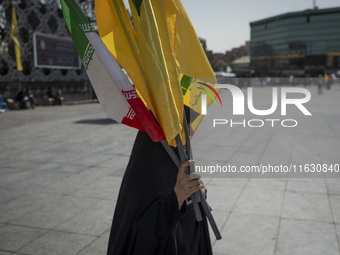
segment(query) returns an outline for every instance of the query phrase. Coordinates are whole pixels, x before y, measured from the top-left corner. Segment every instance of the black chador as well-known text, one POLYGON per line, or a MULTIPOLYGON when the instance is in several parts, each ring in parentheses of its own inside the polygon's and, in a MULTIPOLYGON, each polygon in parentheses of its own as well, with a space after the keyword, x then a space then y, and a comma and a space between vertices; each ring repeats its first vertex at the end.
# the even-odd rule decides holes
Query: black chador
MULTIPOLYGON (((212 254, 211 246, 207 223, 205 215, 201 208, 203 219, 201 222, 196 221, 191 202, 184 202, 182 208, 178 210, 178 203, 174 188, 176 181, 178 169, 160 142, 156 143, 152 141, 146 133, 139 131, 136 138, 130 158, 121 186, 114 215, 110 236, 107 255, 203 255, 207 255, 212 254)), ((174 148, 175 152, 178 150, 174 148)))

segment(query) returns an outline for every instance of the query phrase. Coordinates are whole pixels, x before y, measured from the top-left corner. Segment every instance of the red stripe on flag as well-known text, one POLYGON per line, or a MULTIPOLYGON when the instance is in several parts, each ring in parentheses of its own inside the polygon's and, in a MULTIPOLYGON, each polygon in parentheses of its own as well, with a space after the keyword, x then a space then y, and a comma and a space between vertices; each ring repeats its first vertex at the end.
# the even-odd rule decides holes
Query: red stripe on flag
POLYGON ((137 115, 140 122, 145 130, 149 135, 151 139, 155 142, 157 142, 165 140, 165 137, 163 132, 161 128, 155 121, 151 113, 146 107, 135 90, 130 90, 128 91, 122 91, 122 93, 125 97, 130 105, 133 109, 137 115))

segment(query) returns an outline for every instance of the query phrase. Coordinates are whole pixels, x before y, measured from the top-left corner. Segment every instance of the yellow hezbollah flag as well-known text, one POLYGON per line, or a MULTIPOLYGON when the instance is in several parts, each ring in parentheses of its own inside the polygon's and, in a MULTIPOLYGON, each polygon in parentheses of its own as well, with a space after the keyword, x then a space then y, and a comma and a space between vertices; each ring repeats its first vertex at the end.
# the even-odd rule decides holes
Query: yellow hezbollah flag
MULTIPOLYGON (((208 86, 213 87, 216 82, 215 74, 211 67, 197 35, 189 18, 180 0, 165 0, 159 1, 153 0, 152 2, 158 25, 164 16, 167 20, 167 31, 170 37, 170 42, 172 43, 173 53, 179 65, 181 76, 181 82, 184 104, 197 112, 201 112, 201 100, 198 100, 202 94, 202 82, 206 83, 208 86)), ((204 115, 200 115, 190 124, 194 131, 196 130, 204 115)), ((207 99, 207 105, 211 104, 213 100, 210 96, 207 99)), ((165 36, 161 34, 162 40, 165 36)))
POLYGON ((179 66, 175 58, 174 51, 171 41, 172 37, 168 27, 169 22, 172 26, 173 22, 169 21, 170 15, 175 11, 172 5, 166 6, 167 10, 163 6, 164 1, 154 1, 146 0, 137 2, 130 1, 130 5, 135 28, 138 40, 141 58, 149 92, 155 116, 160 124, 168 142, 171 143, 180 132, 182 128, 183 116, 183 102, 182 93, 180 85, 180 79, 179 66))
POLYGON ((12 14, 11 33, 11 38, 13 39, 14 43, 17 66, 17 70, 22 72, 23 68, 21 62, 21 53, 20 44, 18 38, 17 22, 15 8, 16 7, 12 6, 12 14))

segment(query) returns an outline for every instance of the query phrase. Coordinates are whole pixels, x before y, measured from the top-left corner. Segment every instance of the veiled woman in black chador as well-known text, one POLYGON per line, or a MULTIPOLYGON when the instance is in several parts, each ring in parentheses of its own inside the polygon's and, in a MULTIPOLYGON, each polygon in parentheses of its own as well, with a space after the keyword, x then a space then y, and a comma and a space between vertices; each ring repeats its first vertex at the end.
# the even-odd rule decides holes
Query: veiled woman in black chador
MULTIPOLYGON (((211 246, 206 217, 201 209, 203 218, 201 222, 196 221, 192 205, 186 198, 199 189, 206 191, 204 186, 200 179, 193 179, 184 173, 186 167, 190 165, 189 161, 182 163, 179 170, 160 142, 153 142, 146 133, 139 131, 136 138, 129 161, 121 186, 117 202, 112 225, 108 247, 107 255, 155 255, 201 255, 212 254, 211 246)), ((177 148, 171 148, 177 153, 177 148)))

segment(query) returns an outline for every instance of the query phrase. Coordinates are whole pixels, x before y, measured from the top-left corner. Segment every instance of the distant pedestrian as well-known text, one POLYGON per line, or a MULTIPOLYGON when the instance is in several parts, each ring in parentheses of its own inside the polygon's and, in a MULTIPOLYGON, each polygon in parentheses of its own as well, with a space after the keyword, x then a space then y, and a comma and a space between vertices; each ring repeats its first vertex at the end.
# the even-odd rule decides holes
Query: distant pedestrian
POLYGON ((326 73, 325 72, 324 79, 324 84, 327 89, 330 90, 330 87, 331 83, 329 75, 326 73))
POLYGON ((294 86, 295 84, 294 85, 295 79, 294 75, 290 75, 289 80, 289 82, 290 86, 294 86))
POLYGON ((318 94, 322 94, 324 82, 324 81, 323 77, 320 73, 317 79, 318 93, 318 94))

